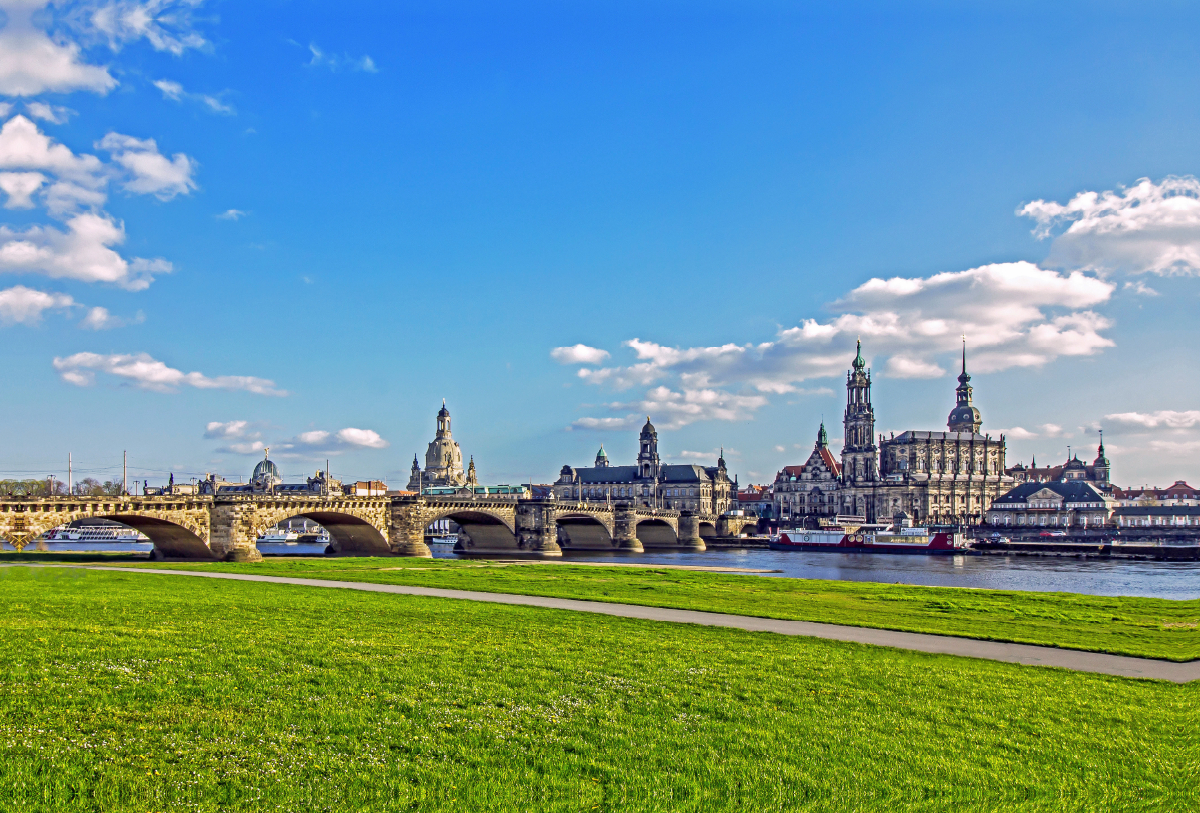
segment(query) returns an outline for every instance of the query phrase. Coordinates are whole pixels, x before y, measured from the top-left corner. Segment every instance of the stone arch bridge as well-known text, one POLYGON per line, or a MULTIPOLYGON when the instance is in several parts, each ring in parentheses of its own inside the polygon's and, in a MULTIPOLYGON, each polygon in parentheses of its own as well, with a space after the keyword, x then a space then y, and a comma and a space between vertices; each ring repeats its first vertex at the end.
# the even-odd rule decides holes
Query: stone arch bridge
POLYGON ((226 496, 161 496, 0 498, 0 539, 21 549, 46 532, 81 518, 101 518, 119 522, 143 533, 153 542, 155 557, 241 561, 259 560, 256 539, 269 528, 286 519, 306 517, 328 529, 334 551, 345 554, 430 556, 424 530, 437 519, 452 519, 462 530, 457 551, 466 555, 561 556, 563 549, 640 552, 647 549, 705 550, 705 536, 735 536, 747 522, 741 517, 702 517, 686 512, 639 509, 624 503, 613 505, 559 503, 552 499, 398 495, 371 497, 306 495, 288 496, 267 493, 226 496))

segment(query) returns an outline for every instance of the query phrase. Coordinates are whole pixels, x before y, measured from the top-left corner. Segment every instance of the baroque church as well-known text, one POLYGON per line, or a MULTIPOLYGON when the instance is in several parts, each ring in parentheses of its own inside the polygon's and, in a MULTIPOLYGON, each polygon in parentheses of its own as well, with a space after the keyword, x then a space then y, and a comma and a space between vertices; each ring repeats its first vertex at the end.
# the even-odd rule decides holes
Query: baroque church
POLYGON ((966 368, 965 344, 954 406, 947 420, 948 431, 911 430, 887 437, 875 435, 875 417, 871 395, 871 373, 861 355, 861 341, 847 377, 847 398, 844 416, 844 442, 839 461, 829 449, 826 432, 822 423, 814 449, 805 465, 785 467, 777 476, 775 484, 776 514, 784 521, 845 515, 867 522, 889 522, 901 511, 917 522, 980 522, 992 501, 1012 488, 1016 481, 1005 469, 1005 438, 981 434, 982 416, 973 403, 973 389, 966 368))
POLYGON ((451 417, 444 401, 436 417, 436 431, 434 440, 428 444, 425 460, 425 468, 423 472, 415 454, 406 490, 420 493, 431 487, 473 487, 477 485, 476 471, 472 457, 466 472, 463 468, 463 454, 457 441, 453 440, 451 430, 451 417))
POLYGON ((737 483, 729 478, 722 452, 714 468, 695 465, 663 465, 658 454, 658 440, 656 430, 648 416, 639 436, 639 452, 636 465, 612 466, 602 445, 596 456, 593 467, 579 467, 563 466, 559 478, 552 486, 554 497, 563 502, 599 502, 604 503, 627 502, 639 507, 692 511, 701 516, 715 517, 727 512, 737 492, 737 483))

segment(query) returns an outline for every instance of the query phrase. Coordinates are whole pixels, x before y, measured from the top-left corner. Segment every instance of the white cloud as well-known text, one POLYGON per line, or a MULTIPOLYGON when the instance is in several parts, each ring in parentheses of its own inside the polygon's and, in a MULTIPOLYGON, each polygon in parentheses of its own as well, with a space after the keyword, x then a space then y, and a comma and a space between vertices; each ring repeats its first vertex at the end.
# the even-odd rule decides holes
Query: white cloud
POLYGON ((577 344, 573 346, 553 348, 550 355, 553 359, 563 364, 599 364, 610 356, 607 351, 582 344, 577 344))
POLYGON ((59 293, 38 291, 20 285, 0 291, 0 324, 19 324, 32 325, 37 324, 46 310, 71 308, 75 303, 69 295, 59 293))
POLYGON ((713 388, 673 390, 664 386, 657 386, 648 391, 643 399, 637 401, 612 403, 605 406, 609 411, 626 413, 618 417, 606 418, 582 418, 571 424, 574 429, 631 429, 637 427, 640 416, 650 416, 658 428, 672 430, 698 421, 711 420, 730 421, 748 419, 758 409, 767 403, 766 397, 759 395, 740 395, 713 388))
POLYGON ((25 107, 31 116, 54 124, 66 124, 70 117, 75 111, 63 106, 57 106, 38 101, 26 103, 25 107))
POLYGON ((376 432, 371 430, 348 427, 336 432, 336 439, 350 446, 377 449, 387 448, 390 444, 376 432))
POLYGON ((4 206, 9 209, 26 209, 34 207, 33 194, 37 192, 45 182, 46 176, 38 172, 0 172, 0 188, 7 196, 4 206))
POLYGON ((181 100, 185 92, 181 83, 175 81, 164 79, 153 81, 153 85, 161 91, 165 99, 177 101, 181 100))
MULTIPOLYGON (((676 459, 702 461, 715 465, 718 458, 723 453, 719 447, 710 451, 695 451, 683 450, 676 454, 668 455, 669 458, 676 459)), ((725 456, 733 456, 739 454, 735 449, 723 449, 725 456)))
POLYGON ((139 194, 153 194, 161 200, 168 200, 180 194, 187 194, 197 187, 192 177, 197 167, 196 162, 183 153, 177 153, 169 159, 159 152, 154 139, 138 139, 134 137, 111 132, 94 145, 99 148, 110 152, 115 163, 127 170, 128 175, 123 182, 124 189, 139 194))
POLYGON ((217 451, 227 453, 233 453, 245 455, 257 455, 263 451, 266 447, 263 441, 259 440, 252 440, 232 443, 218 449, 217 451))
POLYGON ((101 0, 81 3, 68 18, 78 31, 86 36, 97 35, 107 39, 109 47, 116 52, 126 44, 145 38, 156 51, 165 51, 180 57, 187 49, 201 49, 209 45, 204 37, 192 28, 191 10, 201 4, 204 0, 148 0, 142 3, 135 0, 101 0))
POLYGON ((90 307, 85 317, 79 324, 79 328, 94 330, 104 330, 122 327, 143 322, 145 317, 140 310, 132 317, 118 317, 111 314, 108 309, 100 306, 90 307))
POLYGON ((896 378, 937 378, 945 375, 945 370, 937 364, 932 362, 896 355, 889 358, 885 369, 888 376, 896 378))
POLYGON ((218 219, 235 221, 248 214, 244 211, 236 209, 229 209, 215 216, 218 219))
POLYGON ((1139 412, 1130 412, 1105 415, 1105 422, 1152 429, 1164 428, 1169 429, 1188 429, 1200 427, 1200 410, 1175 411, 1171 409, 1145 413, 1139 412))
POLYGON ((326 53, 313 42, 308 46, 311 56, 309 66, 316 67, 326 67, 335 72, 342 70, 358 71, 370 73, 377 73, 378 69, 370 55, 364 55, 360 57, 353 57, 344 53, 340 55, 326 53))
POLYGON ((1007 438, 1021 440, 1034 438, 1039 436, 1038 433, 1031 431, 1019 426, 1008 429, 995 430, 995 434, 1004 434, 1007 438))
POLYGON ((1144 280, 1139 279, 1125 282, 1121 289, 1130 291, 1136 295, 1154 297, 1159 296, 1159 292, 1145 284, 1144 280))
POLYGON ((1054 239, 1046 263, 1053 267, 1093 270, 1103 274, 1112 273, 1200 274, 1200 181, 1191 176, 1169 176, 1157 184, 1144 177, 1130 187, 1102 192, 1087 191, 1078 193, 1066 204, 1042 200, 1033 201, 1018 210, 1018 214, 1030 217, 1038 223, 1033 233, 1042 238, 1050 237, 1059 227, 1066 226, 1054 239))
POLYGON ((0 187, 6 194, 6 208, 30 208, 39 200, 51 216, 64 221, 65 229, 36 224, 20 230, 0 225, 0 271, 41 273, 91 282, 109 282, 135 291, 148 287, 155 274, 170 272, 172 264, 162 259, 123 258, 115 249, 125 241, 125 227, 99 208, 105 203, 107 182, 115 179, 132 192, 153 194, 164 200, 196 187, 191 177, 196 164, 183 153, 168 159, 158 153, 156 143, 110 132, 99 144, 114 153, 114 163, 105 163, 93 155, 73 153, 68 147, 49 138, 28 118, 19 114, 0 127, 0 187))
MULTIPOLYGON (((1055 272, 1027 262, 994 264, 922 278, 870 279, 830 305, 842 313, 824 322, 809 317, 796 327, 780 329, 772 341, 678 348, 634 337, 623 344, 634 352, 636 362, 626 366, 582 368, 576 374, 585 382, 619 389, 666 384, 684 400, 666 399, 672 425, 704 419, 739 420, 752 414, 765 400, 756 394, 803 393, 798 384, 809 379, 843 375, 853 357, 856 338, 861 337, 867 355, 882 354, 882 374, 903 378, 944 376, 946 369, 938 359, 959 355, 962 334, 968 336, 970 370, 988 372, 1023 366, 1041 366, 1061 356, 1091 356, 1114 343, 1103 334, 1112 322, 1090 309, 1109 300, 1116 285, 1082 272, 1055 272), (702 408, 701 401, 712 396, 730 408, 702 408)), ((556 348, 568 361, 576 348, 556 348)), ((579 420, 578 428, 608 428, 579 420)), ((659 400, 647 392, 646 401, 655 404, 659 400)))
POLYGON ((160 79, 151 83, 161 91, 165 99, 180 102, 187 100, 199 102, 211 112, 226 115, 234 115, 236 112, 233 106, 223 101, 220 97, 229 91, 216 95, 197 93, 190 93, 185 91, 181 83, 172 80, 160 79))
POLYGON ((7 19, 0 33, 0 94, 11 96, 32 96, 47 92, 64 93, 80 90, 92 91, 103 95, 118 84, 106 68, 85 62, 79 43, 71 41, 55 41, 33 19, 50 3, 42 0, 5 0, 3 10, 7 19))
POLYGON ((55 175, 60 179, 92 189, 102 188, 107 180, 104 165, 96 156, 87 154, 77 155, 64 145, 43 134, 32 120, 22 115, 17 115, 7 121, 0 130, 0 169, 40 171, 55 175))
POLYGON ((85 213, 74 216, 66 222, 66 232, 47 226, 31 226, 21 232, 0 224, 0 271, 19 272, 40 272, 55 278, 70 278, 88 282, 107 282, 132 290, 143 290, 153 281, 155 273, 163 273, 171 270, 170 264, 161 260, 143 260, 127 261, 112 248, 125 240, 124 226, 106 215, 85 213))
POLYGON ((233 439, 249 437, 255 438, 259 437, 259 433, 249 431, 250 423, 245 420, 233 420, 225 422, 211 421, 206 426, 204 437, 208 439, 233 439))
POLYGON ((1043 435, 1047 437, 1057 437, 1063 435, 1063 428, 1057 424, 1049 423, 1045 423, 1039 427, 1043 435))
POLYGON ((246 376, 222 376, 210 377, 198 372, 184 372, 170 367, 145 353, 105 355, 83 352, 64 358, 55 357, 52 364, 65 381, 82 387, 94 384, 96 372, 102 372, 132 383, 139 388, 162 392, 175 392, 184 386, 200 389, 219 389, 250 392, 255 394, 273 396, 288 395, 286 391, 278 389, 272 380, 246 376))

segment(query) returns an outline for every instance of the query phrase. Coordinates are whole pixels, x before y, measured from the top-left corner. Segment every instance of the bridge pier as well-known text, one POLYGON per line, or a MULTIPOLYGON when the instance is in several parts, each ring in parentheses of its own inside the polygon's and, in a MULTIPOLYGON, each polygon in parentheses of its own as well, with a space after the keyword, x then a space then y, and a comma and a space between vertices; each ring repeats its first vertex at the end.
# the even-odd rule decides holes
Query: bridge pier
POLYGON ((252 521, 256 506, 248 503, 238 502, 236 503, 215 503, 210 510, 210 549, 215 558, 226 561, 237 562, 257 562, 263 559, 256 546, 257 535, 254 530, 252 521))
POLYGON ((680 547, 687 550, 700 551, 706 550, 706 546, 700 534, 700 520, 691 510, 682 510, 678 522, 678 542, 680 547))
POLYGON ((426 509, 425 499, 415 498, 408 500, 393 499, 390 503, 388 530, 388 538, 391 554, 399 556, 432 558, 431 550, 424 540, 426 509))
POLYGON ((515 526, 518 551, 524 555, 542 558, 562 557, 562 551, 557 542, 556 505, 554 499, 532 498, 517 501, 515 515, 515 526))
POLYGON ((613 543, 615 549, 622 551, 640 553, 644 552, 644 548, 636 533, 637 520, 635 508, 629 503, 617 503, 613 508, 614 518, 613 543))

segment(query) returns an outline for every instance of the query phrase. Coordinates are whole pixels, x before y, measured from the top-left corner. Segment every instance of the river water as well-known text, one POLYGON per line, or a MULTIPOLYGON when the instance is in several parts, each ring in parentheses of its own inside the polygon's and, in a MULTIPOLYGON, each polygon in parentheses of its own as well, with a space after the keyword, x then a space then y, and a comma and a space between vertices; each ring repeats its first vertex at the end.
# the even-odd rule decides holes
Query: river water
MULTIPOLYGON (((772 571, 752 575, 765 576, 1034 591, 1058 591, 1099 595, 1145 596, 1180 600, 1200 598, 1200 563, 1141 560, 1014 555, 936 556, 774 551, 762 549, 721 549, 702 552, 650 552, 642 554, 566 553, 563 561, 661 564, 772 571)), ((48 552, 71 552, 92 551, 149 553, 152 547, 149 543, 63 543, 48 543, 48 552)), ((264 555, 323 556, 324 544, 263 544, 259 548, 264 555)), ((457 558, 450 545, 438 544, 430 546, 435 558, 457 558)))

